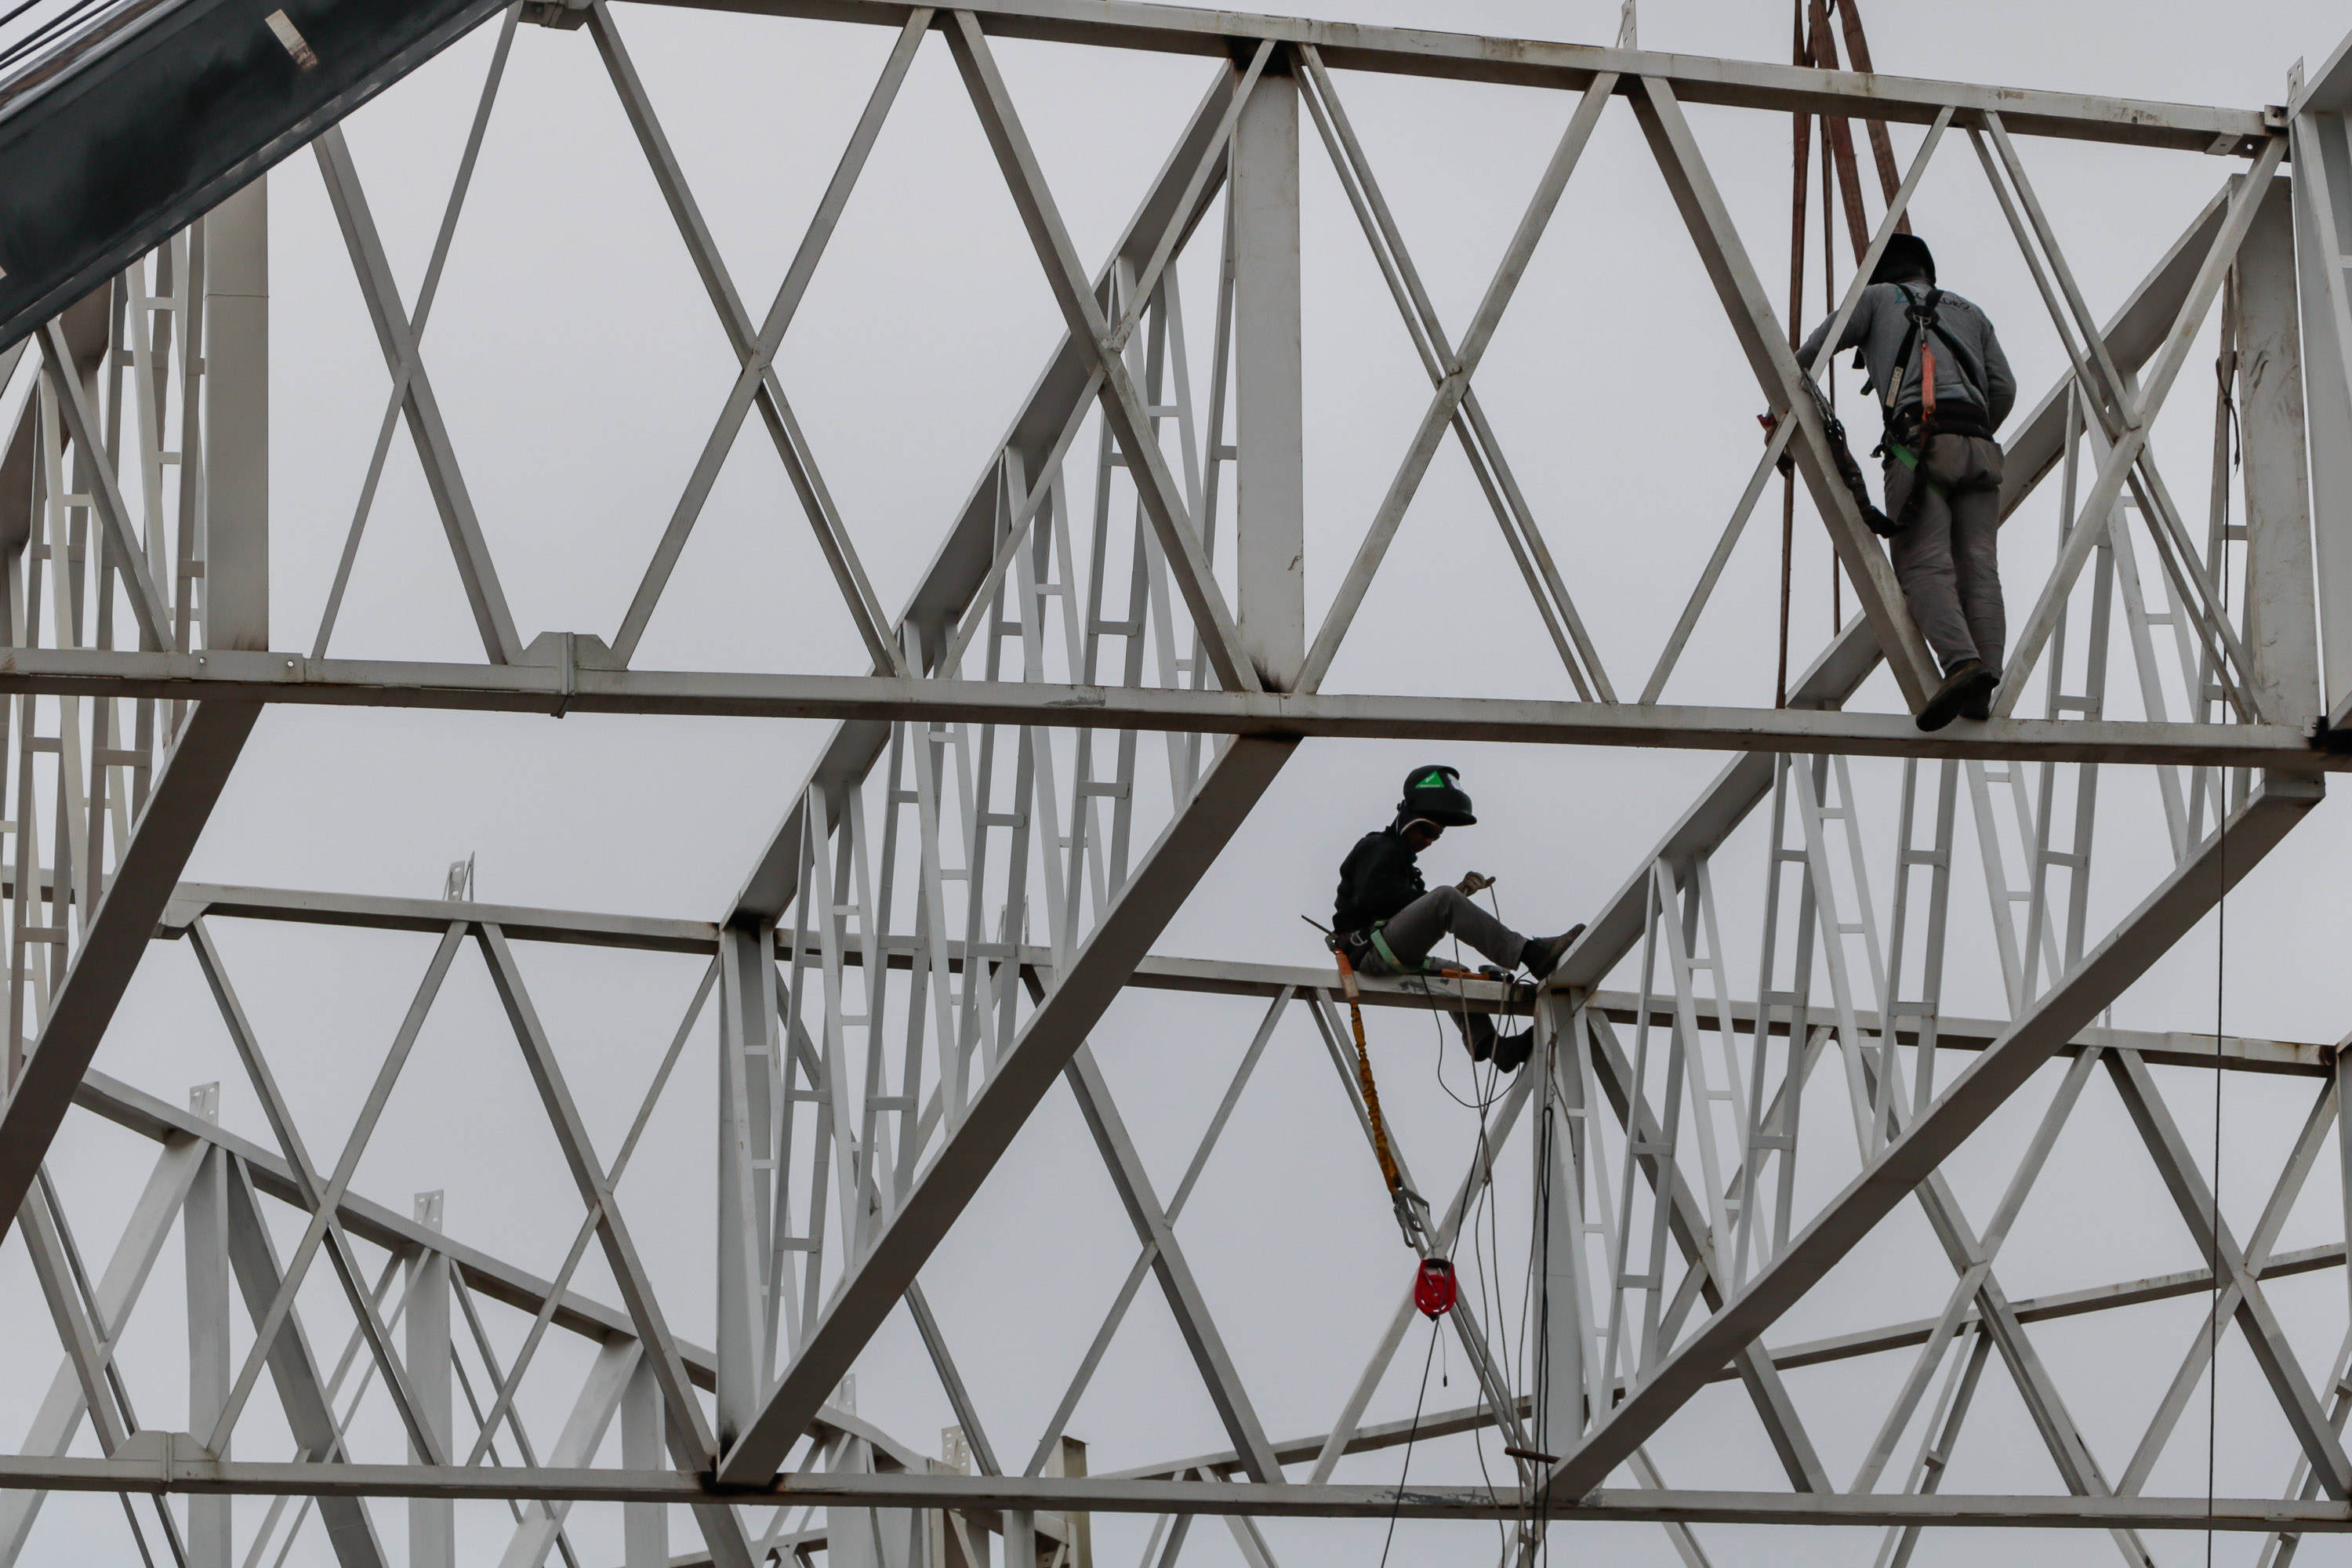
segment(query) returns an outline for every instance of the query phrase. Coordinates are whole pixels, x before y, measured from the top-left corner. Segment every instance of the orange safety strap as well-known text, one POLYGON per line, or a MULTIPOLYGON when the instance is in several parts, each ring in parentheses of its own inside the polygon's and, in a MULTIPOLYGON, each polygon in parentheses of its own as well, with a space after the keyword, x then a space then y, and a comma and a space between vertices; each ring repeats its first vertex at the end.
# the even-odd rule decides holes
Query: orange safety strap
POLYGON ((1358 1062, 1359 1080, 1366 1109, 1377 1161, 1392 1198, 1404 1193, 1403 1184, 1391 1148, 1370 1061, 1357 977, 1344 951, 1334 950, 1343 987, 1349 1007, 1358 1062))

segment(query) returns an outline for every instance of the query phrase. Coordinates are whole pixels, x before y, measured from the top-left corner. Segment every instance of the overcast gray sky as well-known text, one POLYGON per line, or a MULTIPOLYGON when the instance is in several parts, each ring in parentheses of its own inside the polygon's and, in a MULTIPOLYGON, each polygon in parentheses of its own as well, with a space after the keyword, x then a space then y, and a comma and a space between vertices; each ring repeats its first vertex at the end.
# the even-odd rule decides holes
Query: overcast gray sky
MULTIPOLYGON (((734 363, 585 33, 522 28, 424 349, 520 629, 612 633, 731 381, 734 363)), ((435 896, 447 861, 477 852, 485 900, 708 919, 720 916, 828 731, 811 723, 278 709, 267 714, 189 869, 195 879, 435 896)), ((1619 690, 1638 690, 1754 459, 1759 392, 1624 106, 1604 116, 1476 384, 1619 690)), ((942 42, 928 40, 777 363, 884 605, 903 605, 1061 326, 942 42)), ((1483 820, 1431 855, 1433 872, 1494 871, 1505 917, 1539 931, 1587 918, 1722 762, 1700 753, 1323 742, 1305 746, 1169 930, 1162 952, 1306 964, 1346 845, 1383 820, 1404 770, 1435 756, 1461 766, 1483 820)), ((1409 1276, 1376 1179, 1312 1026, 1296 1012, 1281 1026, 1186 1215, 1181 1234, 1270 1433, 1325 1430, 1409 1276)), ((890 43, 890 32, 631 5, 615 13, 740 289, 757 313, 774 289, 890 43)), ((1066 1093, 1055 1090, 922 1277, 1003 1457, 1024 1458, 1133 1255, 1133 1237, 1066 1093)), ((2294 58, 2324 59, 2346 24, 2340 5, 1875 1, 1868 16, 1876 63, 1895 73, 2239 106, 2281 101, 2294 58)), ((273 645, 310 646, 389 384, 314 164, 305 153, 273 173, 273 645)), ((451 1233, 549 1274, 581 1212, 478 960, 460 960, 362 1166, 357 1188, 388 1205, 446 1188, 451 1233)), ((1312 129, 1304 148, 1308 605, 1319 617, 1410 437, 1428 387, 1312 129)), ((1457 448, 1443 448, 1326 689, 1473 696, 1572 695, 1457 448)), ((1341 75, 1339 85, 1444 320, 1465 321, 1574 103, 1566 94, 1341 75)), ((638 657, 641 668, 857 672, 866 660, 756 420, 738 443, 638 657)), ((331 1164, 432 948, 428 939, 223 923, 219 940, 317 1161, 331 1164)), ((1005 42, 999 56, 1081 255, 1100 257, 1216 68, 1206 60, 1005 42)), ((2347 807, 2326 804, 2229 900, 2224 1021, 2230 1032, 2329 1042, 2345 1033, 2347 807)), ((2013 1298, 2195 1266, 2197 1256, 2105 1081, 2095 1082, 2001 1258, 2013 1298)), ((700 974, 693 960, 526 948, 524 971, 607 1158, 700 974)), ((2022 152, 2095 312, 2107 314, 2238 163, 2194 155, 2027 141, 2022 152)), ((1254 1004, 1142 993, 1116 1005, 1096 1045, 1164 1197, 1257 1022, 1254 1004)), ((466 660, 480 651, 412 449, 397 438, 331 652, 466 660)), ((485 28, 352 119, 351 145, 404 288, 414 295, 490 49, 485 28)), ((704 1018, 622 1192, 678 1331, 711 1338, 713 1017, 704 1018)), ((1999 321, 2028 407, 2063 361, 1973 155, 1949 138, 1913 208, 1950 286, 1999 321)), ((1226 1446, 1168 1313, 1149 1286, 1072 1426, 1104 1469, 1226 1446)), ((268 1131, 185 946, 154 948, 98 1065, 168 1099, 218 1079, 227 1124, 266 1143, 268 1131)), ((2188 1300, 2036 1329, 2038 1343, 2112 1478, 2203 1310, 2188 1300)), ((1667 696, 1730 705, 1772 700, 1778 492, 1751 526, 1667 696)), ((1774 1343, 1935 1312, 1949 1276, 1916 1210, 1905 1209, 1780 1326, 1774 1343)), ((1451 1191, 1477 1127, 1433 1075, 1466 1084, 1430 1020, 1381 1012, 1371 1021, 1386 1102, 1428 1188, 1451 1191)), ((1776 301, 1786 287, 1789 123, 1783 116, 1693 109, 1701 142, 1776 301)), ((2242 1236, 2315 1085, 2237 1076, 2225 1089, 2223 1199, 2242 1236)), ((1652 1452, 1677 1486, 1783 1486, 1745 1401, 1718 1388, 1670 1426, 1652 1452)), ((152 1157, 145 1142, 76 1118, 50 1162, 86 1251, 104 1254, 152 1157)), ((1330 2, 1302 10, 1363 21, 1607 43, 1615 3, 1330 2)), ((2170 868, 2149 775, 2105 773, 2092 929, 2100 932, 2170 868)), ((1832 1475, 1851 1476, 1908 1360, 1896 1355, 1790 1377, 1832 1475)), ((1997 1362, 1945 1489, 2060 1489, 1997 1362)), ((2223 1348, 2221 1491, 2281 1489, 2293 1448, 2242 1348, 2223 1348)), ((948 1408, 901 1313, 859 1364, 861 1413, 932 1451, 948 1408)), ((167 1249, 122 1355, 148 1425, 184 1423, 178 1247, 167 1249)), ((1645 47, 1774 60, 1787 52, 1780 6, 1647 0, 1645 47)), ((2192 1032, 2214 1027, 2217 963, 2210 921, 2118 1004, 2116 1022, 2192 1032)), ((1992 1016, 2003 1007, 1970 827, 1961 826, 1947 1007, 1992 1016)), ((50 1376, 49 1330, 20 1246, 0 1251, 0 1297, 30 1353, 0 1365, 0 1427, 28 1416, 50 1376)), ((1504 1162, 1488 1256, 1464 1259, 1517 1352, 1528 1184, 1523 1155, 1504 1162)), ((2200 347, 2158 431, 2171 492, 2201 498, 2210 468, 2210 347, 2200 347)), ((1752 822, 1715 863, 1734 988, 1753 986, 1765 839, 1752 822)), ((131 1550, 111 1499, 53 1500, 27 1561, 123 1560, 131 1550)), ((2045 1078, 1962 1152, 1970 1215, 1979 1226, 2054 1081, 2045 1078)), ((1801 501, 1791 662, 1801 668, 1832 631, 1827 544, 1801 501)), ((2316 1379, 2342 1332, 2340 1275, 2282 1282, 2273 1297, 2316 1379)), ((1796 1538, 1702 1531, 1717 1563, 1870 1561, 1876 1537, 1796 1538)), ((2074 1563, 2107 1548, 2089 1537, 1941 1537, 1916 1562, 2074 1563)), ((2052 559, 2055 501, 2042 496, 2004 537, 2013 623, 2052 559)), ((1371 1526, 1268 1524, 1284 1563, 1357 1563, 1380 1548, 1371 1526)), ((543 1448, 560 1425, 586 1352, 554 1343, 523 1404, 543 1448)), ((1197 384, 1205 388, 1215 225, 1180 263, 1197 384)), ((1647 1526, 1563 1536, 1559 1549, 1633 1564, 1675 1561, 1664 1533, 1647 1526)), ((1899 763, 1856 763, 1883 889, 1899 763)), ((2280 1246, 2341 1236, 2336 1178, 2320 1170, 2280 1246)), ((2202 1487, 2201 1403, 2158 1469, 2152 1490, 2202 1487)), ((1405 1527, 1399 1562, 1490 1550, 1468 1527, 1405 1527)), ((1425 1338, 1416 1328, 1369 1418, 1410 1415, 1425 1338)), ((1853 1171, 1851 1148, 1822 1136, 1799 1194, 1817 1205, 1853 1171)), ((1475 1479, 1479 1455, 1465 1438, 1417 1451, 1416 1479, 1475 1479)), ((2205 1080, 2171 1073, 2177 1112, 2201 1148, 2212 1112, 2205 1080)), ((331 1356, 347 1322, 322 1268, 303 1296, 331 1356)), ((618 1560, 616 1511, 580 1510, 584 1560, 618 1560)), ((1843 1125, 1843 1083, 1824 1070, 1805 1104, 1818 1137, 1843 1125)), ((355 1429, 361 1457, 398 1455, 398 1429, 379 1407, 355 1429)), ((259 1399, 239 1454, 282 1458, 280 1426, 259 1399)), ((1131 1560, 1147 1521, 1099 1520, 1104 1562, 1131 1560)), ((1146 816, 1166 805, 1160 748, 1145 742, 1146 816)), ((504 1510, 480 1510, 460 1530, 493 1553, 504 1510)), ((1392 1479, 1394 1451, 1344 1465, 1340 1479, 1392 1479)), ((1431 1408, 1471 1401, 1458 1351, 1431 1408)), ((1187 1547, 1202 1563, 1241 1560, 1213 1527, 1187 1547)), ((1070 465, 1081 498, 1094 482, 1091 427, 1070 465)), ((290 1561, 331 1562, 314 1521, 290 1561)), ((1882 675, 1855 705, 1897 705, 1882 675)), ((1822 314, 1817 239, 1806 316, 1822 314)), ((615 1295, 593 1256, 582 1288, 615 1295)), ((502 1355, 523 1325, 494 1314, 502 1355)), ((2118 665, 2116 711, 2140 711, 2118 665)))

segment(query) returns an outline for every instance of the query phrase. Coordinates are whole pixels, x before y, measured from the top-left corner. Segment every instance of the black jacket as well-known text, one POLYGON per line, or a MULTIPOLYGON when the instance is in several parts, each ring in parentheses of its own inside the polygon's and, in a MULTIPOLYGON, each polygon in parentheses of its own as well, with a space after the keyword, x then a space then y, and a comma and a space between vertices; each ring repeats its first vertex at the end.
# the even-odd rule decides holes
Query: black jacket
POLYGON ((1408 846, 1393 825, 1360 839, 1342 863, 1332 926, 1339 933, 1360 931, 1391 917, 1426 891, 1417 863, 1417 852, 1408 846))

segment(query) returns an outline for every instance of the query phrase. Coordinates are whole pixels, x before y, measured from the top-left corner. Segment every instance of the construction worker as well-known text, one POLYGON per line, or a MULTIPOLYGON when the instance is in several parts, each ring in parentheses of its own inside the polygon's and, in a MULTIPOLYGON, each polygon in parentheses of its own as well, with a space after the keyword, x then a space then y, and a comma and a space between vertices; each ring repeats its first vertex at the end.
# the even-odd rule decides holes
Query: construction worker
MULTIPOLYGON (((1979 306, 1937 288, 1934 259, 1925 241, 1902 231, 1891 237, 1834 351, 1856 348, 1885 420, 1885 508, 1893 563, 1912 615, 1942 668, 1944 679, 1916 717, 1919 730, 1938 731, 1958 717, 1986 719, 2002 671, 2006 624, 1997 562, 1998 504, 2003 457, 1993 435, 2012 409, 2016 385, 1991 322, 1979 306)), ((1825 321, 1801 346, 1798 361, 1811 373, 1831 324, 1825 321)))
MULTIPOLYGON (((1476 820, 1454 767, 1434 764, 1415 768, 1407 777, 1394 819, 1388 826, 1360 838, 1343 861, 1335 905, 1331 944, 1360 974, 1385 975, 1422 973, 1440 939, 1454 934, 1506 972, 1524 966, 1538 983, 1548 977, 1584 927, 1549 938, 1524 938, 1473 901, 1473 895, 1493 885, 1493 879, 1472 871, 1454 886, 1426 889, 1416 859, 1451 826, 1471 826, 1476 820)), ((1499 1037, 1486 1014, 1455 1014, 1473 1058, 1512 1071, 1524 1063, 1533 1047, 1533 1029, 1499 1037)))

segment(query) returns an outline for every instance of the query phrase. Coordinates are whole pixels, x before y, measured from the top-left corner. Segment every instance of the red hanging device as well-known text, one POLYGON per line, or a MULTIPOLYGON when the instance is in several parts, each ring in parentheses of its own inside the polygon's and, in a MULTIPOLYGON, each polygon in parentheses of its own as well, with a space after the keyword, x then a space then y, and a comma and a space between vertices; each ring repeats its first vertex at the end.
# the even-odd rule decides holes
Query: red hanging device
POLYGON ((1430 1257, 1422 1261, 1417 1273, 1413 1294, 1415 1304, 1424 1316, 1433 1321, 1452 1310, 1457 1299, 1457 1281, 1450 1262, 1442 1257, 1430 1257))

